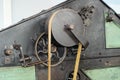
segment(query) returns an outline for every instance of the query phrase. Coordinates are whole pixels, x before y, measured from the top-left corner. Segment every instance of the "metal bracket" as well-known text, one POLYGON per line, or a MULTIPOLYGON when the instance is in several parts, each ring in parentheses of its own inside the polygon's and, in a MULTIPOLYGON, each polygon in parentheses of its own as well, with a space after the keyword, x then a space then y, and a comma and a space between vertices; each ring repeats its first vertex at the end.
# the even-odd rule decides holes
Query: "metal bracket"
POLYGON ((84 50, 85 49, 88 47, 89 43, 85 37, 81 34, 77 34, 79 33, 75 31, 77 30, 74 30, 74 25, 67 25, 69 24, 65 25, 65 29, 69 31, 72 35, 74 38, 72 38, 77 40, 77 44, 78 43, 80 42, 83 46, 84 50))

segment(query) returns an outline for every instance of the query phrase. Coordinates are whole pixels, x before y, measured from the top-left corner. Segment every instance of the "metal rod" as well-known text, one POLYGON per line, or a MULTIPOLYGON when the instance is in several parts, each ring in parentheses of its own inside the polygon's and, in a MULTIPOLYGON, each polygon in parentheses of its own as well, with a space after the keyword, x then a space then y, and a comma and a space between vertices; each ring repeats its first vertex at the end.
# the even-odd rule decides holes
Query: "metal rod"
POLYGON ((23 61, 23 66, 25 66, 25 59, 22 47, 20 45, 20 51, 23 61))

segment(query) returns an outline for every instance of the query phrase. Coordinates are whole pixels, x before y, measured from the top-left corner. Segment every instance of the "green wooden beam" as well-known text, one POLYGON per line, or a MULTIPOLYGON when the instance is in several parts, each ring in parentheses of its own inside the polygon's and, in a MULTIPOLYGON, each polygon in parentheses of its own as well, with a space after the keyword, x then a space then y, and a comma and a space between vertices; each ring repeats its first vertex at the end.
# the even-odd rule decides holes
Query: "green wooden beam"
POLYGON ((107 68, 101 69, 87 70, 85 72, 90 78, 92 80, 120 80, 120 67, 114 67, 112 68, 107 68))
POLYGON ((18 67, 1 67, 0 70, 0 80, 36 80, 35 75, 35 67, 33 66, 34 67, 29 67, 25 68, 17 66, 18 67))

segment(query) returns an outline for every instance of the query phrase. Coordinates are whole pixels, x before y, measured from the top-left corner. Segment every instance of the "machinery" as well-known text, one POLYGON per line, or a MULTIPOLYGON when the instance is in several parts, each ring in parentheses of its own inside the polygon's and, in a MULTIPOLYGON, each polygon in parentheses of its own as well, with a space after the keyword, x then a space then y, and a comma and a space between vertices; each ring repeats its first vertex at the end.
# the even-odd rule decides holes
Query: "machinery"
MULTIPOLYGON (((83 71, 87 70, 98 69, 102 68, 115 67, 120 66, 120 18, 113 9, 112 9, 106 4, 101 0, 68 0, 54 7, 53 7, 48 10, 44 10, 41 12, 35 15, 28 18, 22 20, 16 24, 9 27, 0 31, 0 67, 21 66, 25 68, 28 68, 35 65, 36 80, 47 80, 48 67, 49 59, 51 60, 51 79, 54 80, 72 80, 74 75, 73 76, 74 70, 75 61, 77 54, 78 46, 79 42, 82 46, 82 49, 80 62, 76 80, 93 80, 83 71), (49 33, 48 33, 50 26, 51 28, 51 37, 49 37, 49 33), (51 38, 51 47, 48 47, 50 38, 51 38), (47 54, 50 52, 50 55, 47 54)), ((112 80, 116 80, 118 79, 114 79, 112 80)))

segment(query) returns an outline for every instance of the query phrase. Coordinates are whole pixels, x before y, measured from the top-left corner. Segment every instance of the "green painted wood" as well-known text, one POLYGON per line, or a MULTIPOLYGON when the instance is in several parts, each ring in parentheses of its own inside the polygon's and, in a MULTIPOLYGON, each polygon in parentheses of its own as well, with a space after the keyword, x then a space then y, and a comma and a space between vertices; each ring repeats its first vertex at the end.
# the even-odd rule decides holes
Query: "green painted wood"
POLYGON ((105 29, 106 33, 106 48, 120 48, 120 25, 118 25, 113 22, 106 22, 105 27, 106 31, 105 29))
MULTIPOLYGON (((100 69, 88 70, 84 71, 91 79, 92 80, 120 80, 120 67, 114 67, 112 68, 108 68, 100 69)), ((120 25, 116 24, 113 22, 105 22, 105 27, 106 41, 106 48, 120 48, 120 25)), ((106 13, 105 16, 107 16, 106 13)))
POLYGON ((35 77, 35 67, 33 66, 34 67, 29 67, 25 68, 17 66, 18 67, 1 67, 0 70, 0 80, 36 80, 35 77))
POLYGON ((90 78, 92 80, 120 80, 120 67, 114 67, 112 68, 107 68, 101 69, 87 70, 85 72, 90 78))

